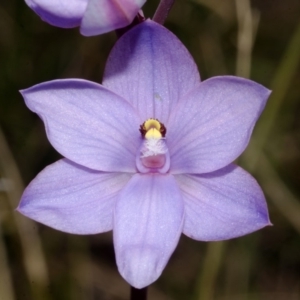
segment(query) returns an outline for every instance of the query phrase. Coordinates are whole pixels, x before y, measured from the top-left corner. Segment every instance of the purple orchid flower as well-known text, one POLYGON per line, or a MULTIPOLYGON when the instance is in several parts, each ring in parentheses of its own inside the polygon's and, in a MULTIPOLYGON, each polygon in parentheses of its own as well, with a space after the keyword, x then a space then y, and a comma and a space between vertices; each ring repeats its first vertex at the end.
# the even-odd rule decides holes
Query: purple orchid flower
POLYGON ((64 28, 80 27, 81 34, 88 36, 96 35, 104 33, 127 26, 131 23, 146 0, 25 0, 28 6, 38 14, 43 20, 52 25, 64 28))
POLYGON ((49 141, 65 158, 45 168, 29 185, 24 192, 18 211, 30 218, 59 230, 75 234, 94 234, 113 230, 114 242, 117 264, 121 275, 134 287, 141 288, 150 284, 158 278, 176 247, 181 233, 199 241, 214 241, 230 239, 250 233, 270 224, 265 198, 257 182, 245 171, 232 163, 243 151, 247 145, 253 128, 264 107, 270 91, 253 81, 231 76, 214 77, 201 83, 196 65, 187 50, 173 34, 163 27, 151 21, 146 21, 132 29, 119 39, 109 56, 102 85, 79 79, 57 80, 37 85, 22 92, 28 107, 43 119, 49 141))

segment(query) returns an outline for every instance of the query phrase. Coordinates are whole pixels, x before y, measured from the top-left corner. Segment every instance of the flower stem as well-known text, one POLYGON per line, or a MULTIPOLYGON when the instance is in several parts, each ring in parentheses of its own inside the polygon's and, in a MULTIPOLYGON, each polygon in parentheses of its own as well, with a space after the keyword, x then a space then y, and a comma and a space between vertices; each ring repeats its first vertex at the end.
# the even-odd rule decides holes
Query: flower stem
POLYGON ((160 2, 156 11, 153 17, 153 21, 154 21, 160 24, 164 24, 165 21, 169 13, 169 12, 173 5, 175 1, 176 0, 160 0, 160 2))
POLYGON ((133 287, 131 287, 130 300, 147 300, 147 287, 146 287, 142 289, 137 289, 133 287))

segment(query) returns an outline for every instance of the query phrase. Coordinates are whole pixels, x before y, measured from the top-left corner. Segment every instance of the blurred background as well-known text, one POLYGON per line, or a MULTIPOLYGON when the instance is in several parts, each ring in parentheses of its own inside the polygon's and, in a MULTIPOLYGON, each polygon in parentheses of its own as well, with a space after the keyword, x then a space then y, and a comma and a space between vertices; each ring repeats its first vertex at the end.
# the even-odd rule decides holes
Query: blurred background
MULTIPOLYGON (((264 190, 268 203, 271 220, 274 225, 244 237, 223 242, 211 243, 198 242, 183 236, 177 248, 162 275, 149 289, 149 299, 234 300, 300 300, 300 95, 300 0, 177 0, 165 25, 181 39, 196 61, 203 79, 218 75, 236 75, 253 79, 274 91, 263 114, 256 127, 250 145, 237 163, 249 171, 258 181, 264 190)), ((115 33, 87 38, 79 35, 78 29, 66 30, 53 27, 45 23, 20 0, 1 0, 0 7, 0 300, 78 300, 129 299, 129 286, 118 273, 115 262, 111 233, 89 236, 78 236, 63 233, 33 222, 14 211, 24 188, 44 167, 60 158, 47 140, 42 122, 27 109, 18 91, 44 81, 60 78, 81 78, 101 82, 106 58, 116 39, 115 33)), ((144 8, 145 17, 152 17, 159 1, 149 0, 144 8)))

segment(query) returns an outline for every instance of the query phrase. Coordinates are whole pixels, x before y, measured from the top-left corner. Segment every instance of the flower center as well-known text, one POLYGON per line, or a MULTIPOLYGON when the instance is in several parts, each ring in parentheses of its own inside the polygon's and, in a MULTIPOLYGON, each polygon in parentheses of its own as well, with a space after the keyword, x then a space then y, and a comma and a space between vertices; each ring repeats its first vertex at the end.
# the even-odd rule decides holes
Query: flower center
POLYGON ((142 173, 154 172, 165 173, 169 170, 170 164, 170 159, 168 150, 165 139, 166 131, 165 126, 156 119, 149 119, 140 126, 140 131, 143 138, 143 141, 136 158, 137 169, 142 173))

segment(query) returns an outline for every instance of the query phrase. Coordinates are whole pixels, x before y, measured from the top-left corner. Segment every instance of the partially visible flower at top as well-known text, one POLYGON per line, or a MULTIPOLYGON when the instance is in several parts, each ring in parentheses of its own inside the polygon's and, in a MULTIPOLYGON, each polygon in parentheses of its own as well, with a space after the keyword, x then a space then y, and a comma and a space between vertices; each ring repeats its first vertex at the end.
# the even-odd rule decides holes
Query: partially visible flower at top
POLYGON ((120 273, 134 287, 141 288, 150 284, 158 278, 176 247, 181 233, 199 241, 214 241, 230 239, 247 234, 270 224, 264 195, 256 181, 245 171, 232 163, 244 150, 248 143, 254 126, 264 107, 270 91, 253 81, 231 76, 214 77, 201 83, 196 65, 186 49, 174 35, 163 27, 151 21, 146 21, 124 34, 115 45, 108 59, 102 85, 83 80, 58 80, 39 84, 22 92, 28 107, 43 119, 49 141, 65 158, 47 167, 31 182, 24 192, 18 209, 22 214, 56 229, 75 234, 94 234, 112 230, 117 263, 120 273))
POLYGON ((91 36, 100 34, 124 27, 130 24, 138 13, 140 9, 147 0, 25 0, 28 6, 38 14, 43 20, 52 25, 64 28, 71 28, 80 26, 80 33, 86 36, 91 36))

